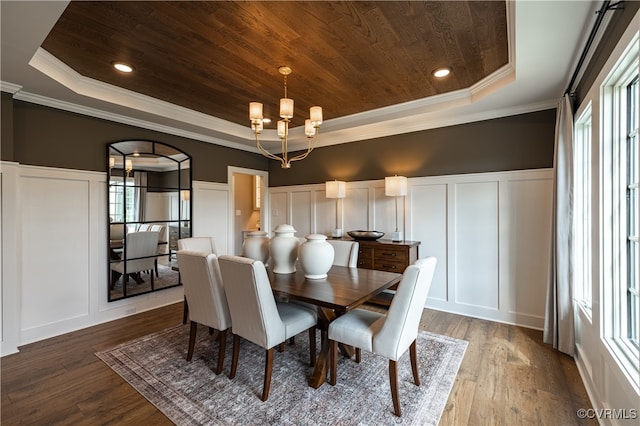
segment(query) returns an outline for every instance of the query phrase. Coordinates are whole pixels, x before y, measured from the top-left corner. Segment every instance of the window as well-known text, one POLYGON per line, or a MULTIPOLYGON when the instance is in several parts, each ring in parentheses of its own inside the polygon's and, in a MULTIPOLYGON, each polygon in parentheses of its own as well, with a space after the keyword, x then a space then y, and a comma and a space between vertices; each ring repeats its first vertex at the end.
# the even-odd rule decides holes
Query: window
POLYGON ((591 317, 592 301, 592 285, 591 272, 592 246, 591 237, 592 221, 591 216, 592 188, 591 179, 592 175, 591 156, 591 148, 592 116, 591 105, 589 105, 576 122, 575 128, 574 169, 574 240, 575 244, 574 257, 574 285, 576 301, 582 306, 587 314, 591 317))
POLYGON ((136 220, 134 216, 137 209, 134 208, 135 198, 134 178, 126 178, 126 188, 122 177, 112 176, 109 185, 109 211, 110 221, 114 223, 124 222, 126 218, 126 222, 133 222, 136 220), (126 210, 127 217, 124 216, 126 210), (126 189, 126 198, 125 195, 125 187, 126 189), (126 209, 124 205, 126 201, 126 209))
POLYGON ((627 310, 627 337, 637 352, 639 344, 638 339, 639 279, 638 257, 640 252, 638 248, 639 244, 639 237, 638 232, 640 219, 639 218, 638 203, 640 199, 638 195, 639 168, 638 163, 639 152, 638 147, 638 116, 639 112, 638 87, 638 73, 635 78, 627 87, 627 116, 626 177, 626 216, 627 266, 626 300, 627 310))
POLYGON ((638 312, 639 308, 638 289, 639 265, 638 230, 639 226, 638 195, 639 168, 638 131, 639 98, 638 93, 638 34, 614 68, 603 86, 602 145, 602 203, 603 277, 602 309, 604 326, 604 337, 611 352, 638 386, 639 375, 638 312))

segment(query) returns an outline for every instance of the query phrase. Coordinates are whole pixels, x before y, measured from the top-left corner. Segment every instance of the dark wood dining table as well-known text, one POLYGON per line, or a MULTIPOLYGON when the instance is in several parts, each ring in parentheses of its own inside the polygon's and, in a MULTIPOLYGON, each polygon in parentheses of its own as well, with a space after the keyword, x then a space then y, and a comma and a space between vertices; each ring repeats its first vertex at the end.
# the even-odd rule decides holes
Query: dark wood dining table
MULTIPOLYGON (((327 336, 328 327, 330 322, 337 317, 363 304, 376 295, 388 288, 400 282, 402 274, 359 268, 352 268, 334 265, 330 270, 326 279, 308 279, 304 277, 304 272, 298 267, 296 273, 286 274, 274 274, 269 267, 268 272, 272 288, 275 294, 283 298, 304 302, 317 306, 318 314, 318 325, 321 330, 322 338, 321 350, 315 366, 313 374, 309 381, 310 386, 317 388, 325 382, 328 369, 329 357, 329 346, 327 336)), ((341 351, 349 356, 353 351, 349 348, 342 346, 341 351)))

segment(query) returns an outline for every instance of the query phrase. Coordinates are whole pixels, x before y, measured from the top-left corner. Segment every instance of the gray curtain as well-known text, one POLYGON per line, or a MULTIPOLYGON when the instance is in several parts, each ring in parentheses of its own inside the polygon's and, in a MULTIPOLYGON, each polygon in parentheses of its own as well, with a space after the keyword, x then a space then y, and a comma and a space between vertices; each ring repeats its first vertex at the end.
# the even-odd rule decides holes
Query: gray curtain
POLYGON ((573 272, 573 115, 570 96, 566 93, 558 107, 556 120, 554 158, 552 237, 550 271, 547 290, 544 335, 544 341, 563 353, 573 356, 575 347, 574 320, 573 272))

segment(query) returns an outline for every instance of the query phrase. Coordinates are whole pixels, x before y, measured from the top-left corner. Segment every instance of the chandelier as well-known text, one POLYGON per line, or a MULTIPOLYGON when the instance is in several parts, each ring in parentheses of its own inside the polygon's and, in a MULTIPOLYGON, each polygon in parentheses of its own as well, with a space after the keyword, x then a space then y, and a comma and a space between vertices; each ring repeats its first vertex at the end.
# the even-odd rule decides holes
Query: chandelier
POLYGON ((256 139, 256 144, 262 155, 272 159, 280 161, 282 168, 291 168, 291 162, 301 160, 307 157, 315 147, 317 143, 317 136, 319 127, 322 123, 322 108, 319 106, 314 106, 310 108, 310 118, 305 120, 305 133, 308 145, 306 151, 301 154, 289 158, 288 147, 289 126, 294 110, 294 100, 287 97, 287 76, 293 72, 289 66, 281 66, 278 70, 283 77, 284 81, 284 98, 280 98, 280 116, 282 119, 277 122, 277 134, 281 141, 282 156, 278 156, 265 150, 260 141, 259 135, 263 129, 264 123, 268 121, 263 118, 263 104, 258 102, 250 102, 249 107, 249 112, 251 127, 256 139))

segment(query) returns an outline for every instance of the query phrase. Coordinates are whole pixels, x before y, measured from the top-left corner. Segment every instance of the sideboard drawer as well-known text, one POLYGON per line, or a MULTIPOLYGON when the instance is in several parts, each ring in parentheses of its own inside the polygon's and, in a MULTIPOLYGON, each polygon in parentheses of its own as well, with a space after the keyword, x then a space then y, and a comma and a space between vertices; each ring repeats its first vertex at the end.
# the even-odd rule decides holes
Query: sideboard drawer
POLYGON ((373 267, 372 269, 390 272, 403 273, 406 267, 408 266, 406 262, 389 260, 383 259, 379 259, 375 258, 373 263, 373 267))
POLYGON ((371 258, 363 258, 359 257, 358 260, 357 267, 360 268, 370 269, 374 269, 373 264, 373 259, 371 258))
POLYGON ((374 256, 373 256, 376 261, 380 260, 381 261, 398 262, 402 263, 406 265, 409 263, 409 255, 408 250, 404 247, 394 247, 391 246, 387 247, 378 247, 374 248, 374 256))

